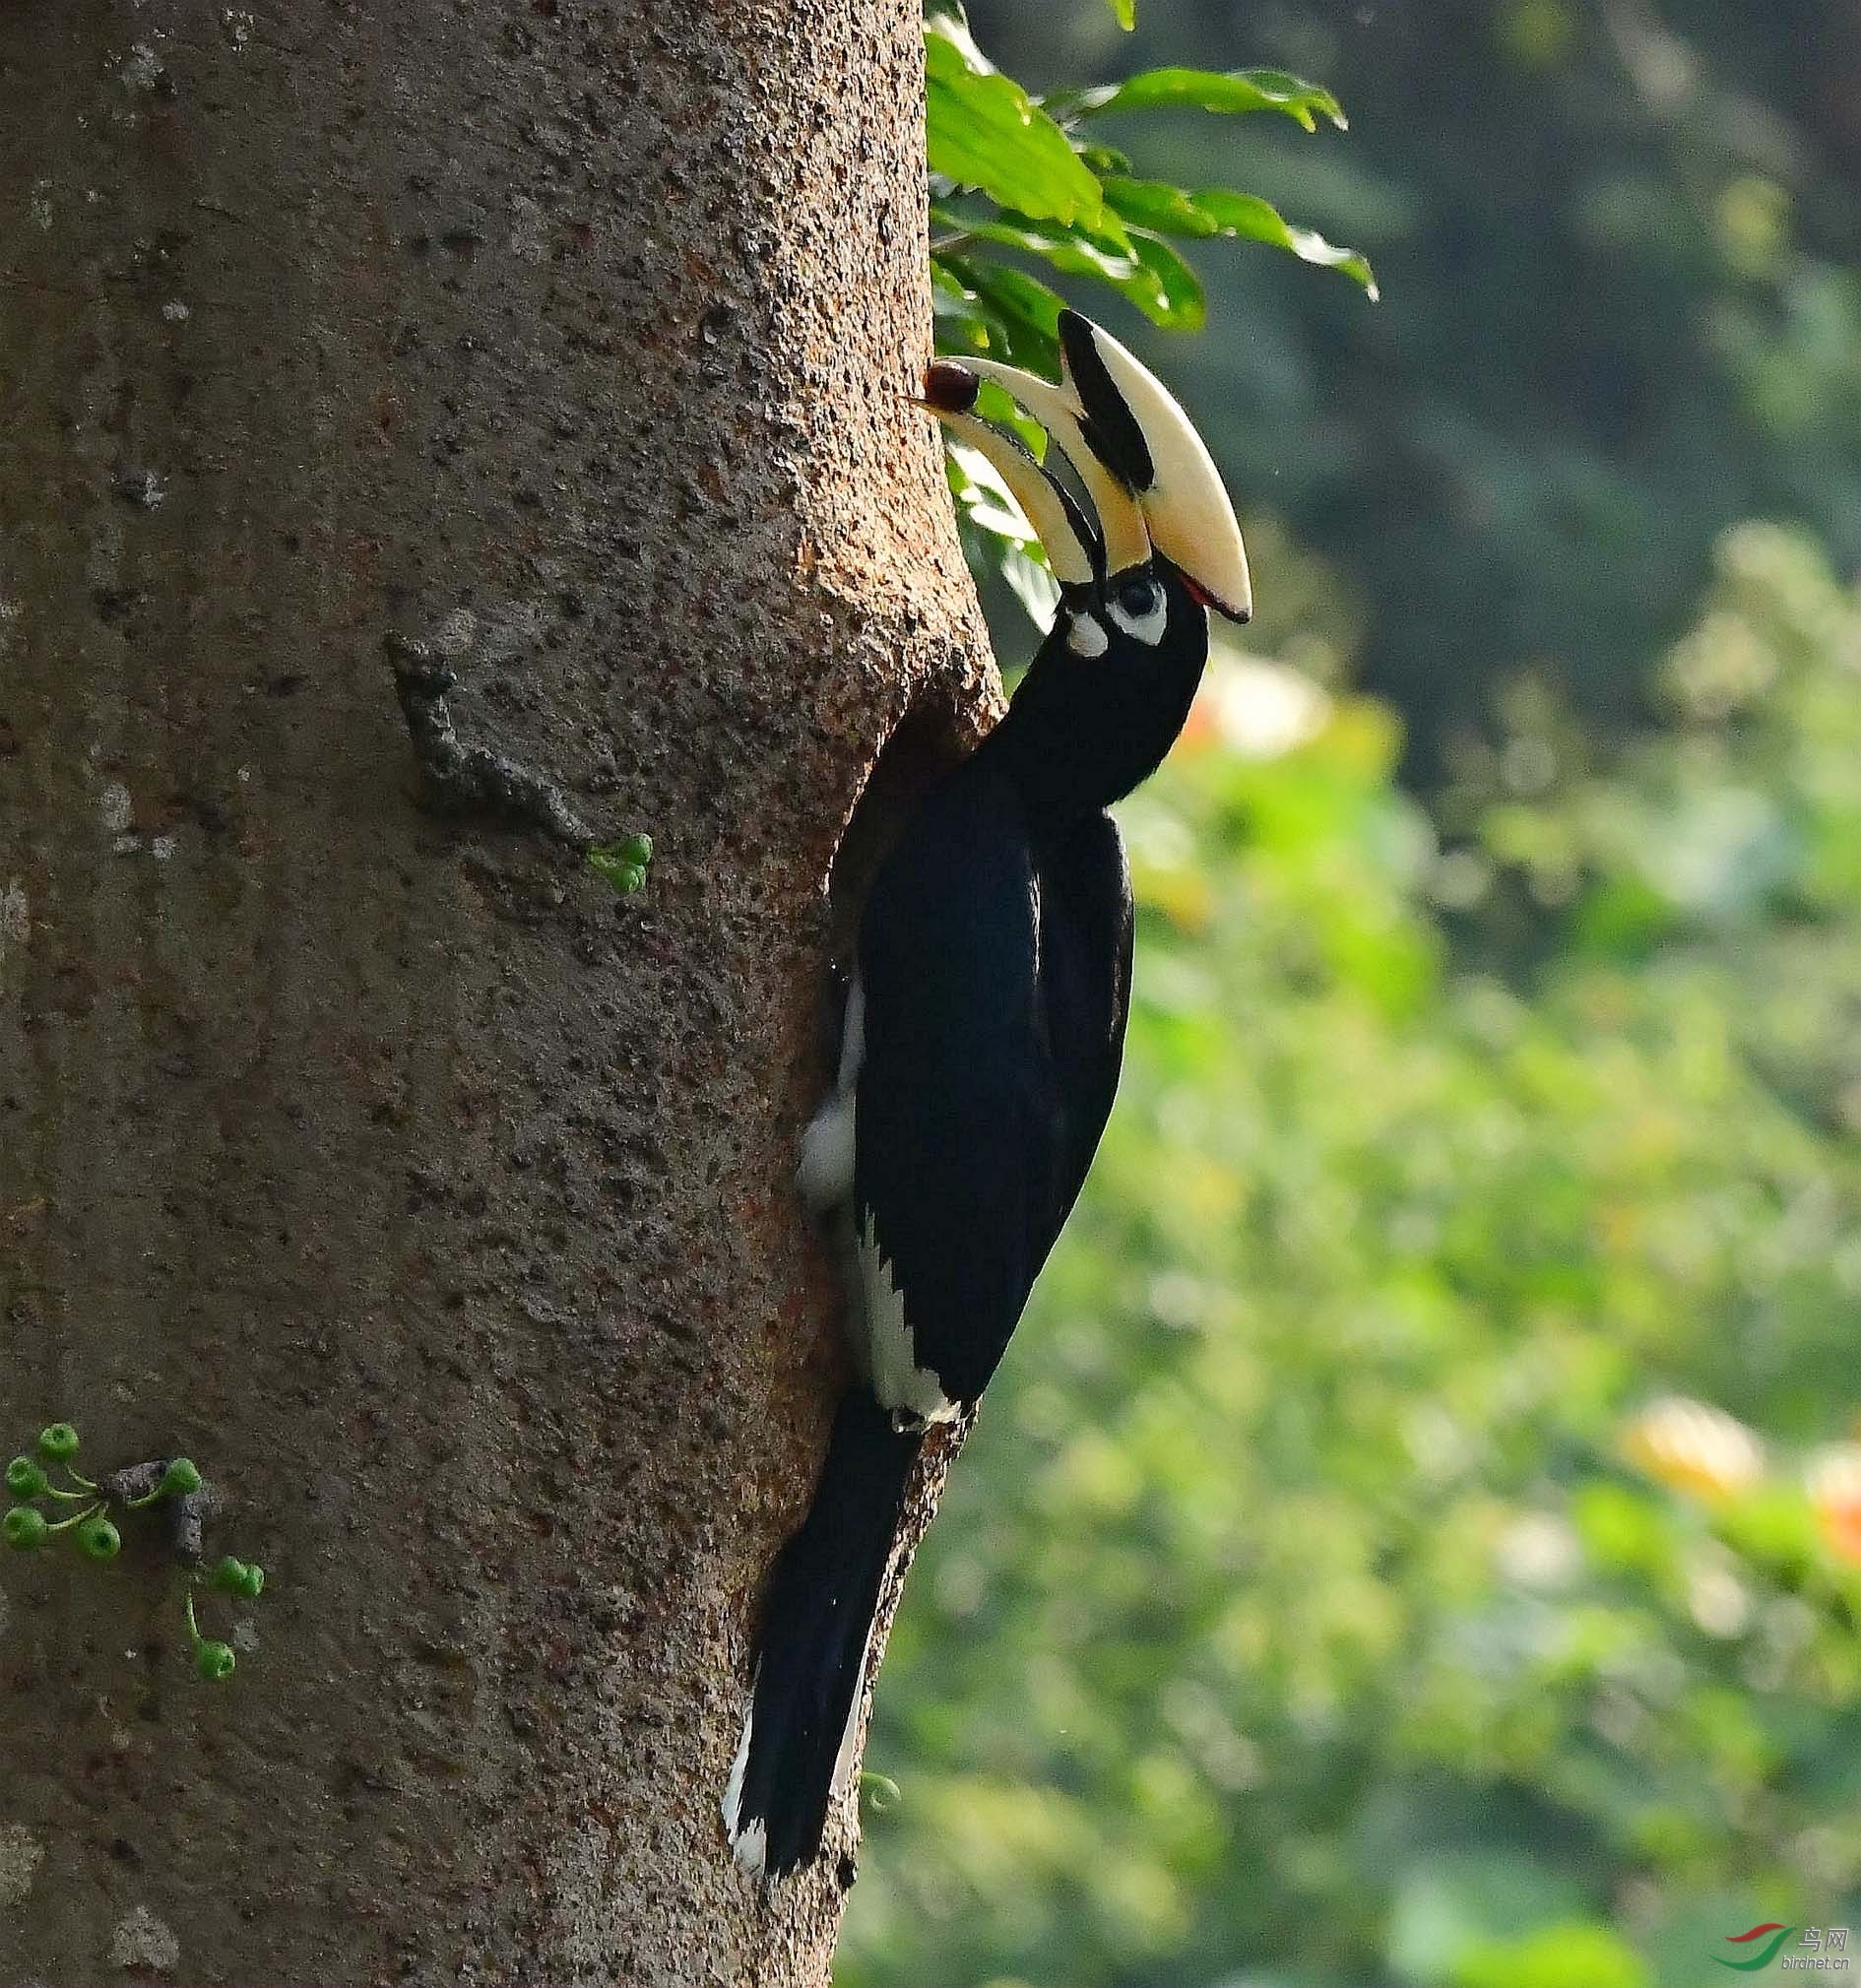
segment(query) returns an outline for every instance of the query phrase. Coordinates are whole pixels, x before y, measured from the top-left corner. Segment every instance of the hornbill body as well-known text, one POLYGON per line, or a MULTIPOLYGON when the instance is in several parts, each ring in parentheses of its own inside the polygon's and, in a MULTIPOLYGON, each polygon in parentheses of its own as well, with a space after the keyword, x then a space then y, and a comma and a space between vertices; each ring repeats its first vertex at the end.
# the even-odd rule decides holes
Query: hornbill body
POLYGON ((776 1879, 818 1853, 830 1799, 850 1767, 874 1612, 925 1431, 973 1407, 994 1372, 1087 1174, 1117 1089, 1128 1004, 1133 918, 1124 848, 1107 808, 1154 771, 1181 731, 1208 656, 1207 606, 1244 619, 1251 605, 1245 551, 1219 478, 1184 413, 1137 360, 1089 320, 1064 314, 1059 386, 986 359, 933 366, 926 407, 993 462, 1028 513, 1061 587, 1058 615, 1000 723, 916 812, 878 872, 862 913, 835 1090, 806 1131, 799 1185, 844 1257, 861 1378, 842 1401, 809 1515, 776 1562, 764 1606, 751 1702, 723 1807, 734 1850, 744 1870, 776 1879), (984 376, 999 381, 1046 426, 1077 473, 1096 519, 1012 437, 970 412, 984 376))

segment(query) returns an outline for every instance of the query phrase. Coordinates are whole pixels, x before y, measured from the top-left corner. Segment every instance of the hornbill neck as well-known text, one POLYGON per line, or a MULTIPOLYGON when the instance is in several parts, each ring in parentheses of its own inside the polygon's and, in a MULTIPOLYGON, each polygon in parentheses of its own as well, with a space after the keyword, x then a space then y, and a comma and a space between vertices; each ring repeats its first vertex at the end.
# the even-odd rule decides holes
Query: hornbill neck
POLYGON ((1161 640, 1148 646, 1102 619, 1111 639, 1103 655, 1085 658, 1067 648, 1063 617, 1036 655, 1004 717, 982 748, 1007 770, 1036 817, 1100 811, 1131 792, 1155 771, 1174 743, 1187 717, 1208 655, 1208 612, 1161 560, 1157 562, 1170 610, 1161 640))

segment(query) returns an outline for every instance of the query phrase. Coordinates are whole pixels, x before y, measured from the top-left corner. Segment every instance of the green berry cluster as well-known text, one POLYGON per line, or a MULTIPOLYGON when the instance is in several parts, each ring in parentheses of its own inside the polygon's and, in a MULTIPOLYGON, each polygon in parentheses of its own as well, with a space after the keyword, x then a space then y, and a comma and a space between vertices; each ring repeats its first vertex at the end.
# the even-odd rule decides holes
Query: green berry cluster
POLYGON ((587 865, 620 895, 633 895, 645 886, 653 855, 652 837, 636 832, 615 843, 595 846, 587 852, 587 865))
POLYGON ((85 1557, 101 1562, 113 1559, 120 1549, 121 1535, 108 1516, 108 1503, 93 1480, 81 1473, 73 1460, 81 1443, 75 1427, 58 1421, 40 1431, 33 1453, 14 1456, 4 1470, 7 1489, 19 1501, 0 1521, 0 1534, 15 1551, 30 1552, 45 1546, 54 1535, 70 1534, 85 1557), (39 1500, 82 1506, 83 1509, 53 1519, 36 1505, 39 1500), (68 1482, 55 1484, 50 1471, 57 1469, 68 1482))
MULTIPOLYGON (((0 1535, 14 1551, 31 1552, 44 1548, 56 1535, 69 1533, 83 1557, 103 1564, 117 1558, 123 1540, 110 1510, 137 1511, 171 1499, 186 1500, 202 1491, 202 1475, 192 1460, 183 1456, 135 1469, 98 1482, 83 1474, 74 1461, 81 1443, 77 1430, 69 1422, 56 1422, 39 1431, 33 1454, 17 1454, 4 1470, 7 1489, 18 1501, 0 1520, 0 1535), (55 1519, 39 1508, 39 1500, 80 1506, 84 1508, 55 1519), (54 1482, 55 1469, 68 1483, 54 1482), (140 1487, 130 1492, 125 1480, 140 1487)), ((221 1558, 208 1572, 192 1571, 190 1580, 247 1600, 256 1600, 266 1586, 264 1568, 227 1555, 221 1558)), ((195 1671, 203 1679, 216 1682, 231 1674, 236 1660, 231 1646, 200 1634, 191 1590, 185 1601, 185 1616, 195 1671)))

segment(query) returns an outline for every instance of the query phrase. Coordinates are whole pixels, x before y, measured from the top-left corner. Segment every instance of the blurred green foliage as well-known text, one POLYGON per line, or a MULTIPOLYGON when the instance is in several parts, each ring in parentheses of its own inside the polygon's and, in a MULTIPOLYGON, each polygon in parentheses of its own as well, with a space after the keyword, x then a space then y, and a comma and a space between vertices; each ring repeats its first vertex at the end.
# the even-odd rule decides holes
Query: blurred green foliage
POLYGON ((1432 788, 1461 734, 1501 731, 1500 696, 1524 672, 1561 687, 1592 728, 1647 716, 1648 670, 1693 611, 1718 533, 1747 516, 1801 521, 1847 571, 1861 554, 1861 15, 1849 0, 1146 0, 1125 35, 1099 0, 1053 8, 971 0, 975 34, 1001 65, 1062 109, 1082 82, 1114 82, 1151 64, 1270 62, 1330 89, 1351 113, 1349 136, 1300 142, 1274 117, 1212 118, 1163 109, 1087 128, 1132 153, 1131 176, 1185 187, 1239 186, 1370 256, 1385 293, 1381 308, 1279 256, 1195 251, 1209 329, 1180 340, 1110 298, 1101 315, 1158 366, 1206 431, 1251 531, 1269 509, 1375 608, 1363 681, 1404 712, 1413 775, 1432 788))
POLYGON ((868 1764, 903 1789, 868 1830, 837 1977, 842 1988, 1646 1988, 1704 1980, 1714 1947, 1759 1919, 1861 1926, 1861 1474, 1852 1449, 1861 1382, 1861 613, 1808 539, 1749 526, 1722 540, 1708 601, 1657 675, 1671 724, 1602 769, 1550 687, 1527 686, 1441 830, 1395 783, 1400 729, 1385 706, 1257 662, 1219 661, 1179 754, 1123 812, 1142 905, 1137 991, 1125 1083, 1098 1167, 991 1395, 912 1580, 883 1674, 868 1764), (1696 1396, 1723 1413, 1646 1409, 1657 1394, 1696 1396))
MULTIPOLYGON (((1051 369, 1052 281, 1122 292, 1101 314, 1158 362, 1210 436, 1240 494, 1262 582, 1255 661, 1219 664, 1180 754, 1124 810, 1145 924, 1126 1081, 1100 1163, 947 1494, 895 1635, 868 1760, 903 1795, 873 1817, 838 1973, 842 1988, 1656 1988, 1705 1979, 1730 1933, 1766 1918, 1861 1927, 1861 613, 1829 569, 1861 554, 1861 16, 1832 0, 1744 10, 1710 0, 1457 0, 1444 8, 1292 0, 1234 19, 1225 0, 1164 0, 1059 12, 981 2, 976 30, 1035 95, 996 77, 959 23, 932 53, 932 89, 993 101, 1008 152, 953 164, 937 194, 939 340, 1051 369), (1162 240, 1247 234, 1369 280, 1317 227, 1370 249, 1394 300, 1380 312, 1278 257, 1178 257, 1162 240), (1193 104, 1334 120, 1350 104, 1351 143, 1287 147, 1278 118, 1169 116, 1193 104), (1236 53, 1285 70, 1179 70, 1236 53)), ((999 492, 956 467, 973 557, 998 559, 999 492)), ((1008 579, 1037 608, 1040 573, 1011 557, 1008 579)))

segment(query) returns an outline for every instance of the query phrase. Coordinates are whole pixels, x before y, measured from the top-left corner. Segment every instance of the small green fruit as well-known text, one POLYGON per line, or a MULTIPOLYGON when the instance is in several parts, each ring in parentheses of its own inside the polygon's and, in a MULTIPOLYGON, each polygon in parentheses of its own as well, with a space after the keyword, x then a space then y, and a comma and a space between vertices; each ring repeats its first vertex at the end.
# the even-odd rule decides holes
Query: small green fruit
POLYGON ((31 1457, 19 1454, 9 1462, 4 1476, 7 1489, 20 1499, 32 1499, 44 1493, 48 1488, 48 1481, 42 1468, 31 1457))
POLYGON ((170 1459, 155 1492, 157 1497, 174 1494, 185 1495, 198 1491, 202 1483, 201 1473, 191 1459, 184 1456, 170 1459))
POLYGON ((115 1558, 121 1547, 120 1533, 114 1524, 99 1512, 77 1527, 77 1544, 85 1556, 98 1562, 106 1562, 115 1558))
POLYGON ((249 1571, 245 1563, 232 1555, 222 1556, 213 1568, 210 1577, 212 1586, 228 1593, 242 1593, 249 1571))
POLYGON ((243 1578, 236 1591, 248 1600, 258 1600, 264 1589, 266 1578, 264 1568, 256 1564, 249 1564, 245 1567, 243 1578))
POLYGON ((31 1506, 17 1506, 8 1510, 0 1524, 0 1530, 9 1546, 18 1551, 32 1551, 43 1545, 49 1529, 45 1516, 31 1506))
POLYGON ((236 1658, 232 1647, 221 1641, 203 1639, 195 1647, 194 1662, 197 1675, 205 1681, 220 1681, 228 1676, 235 1668, 236 1658))
POLYGON ((42 1455, 53 1461, 64 1461, 75 1455, 80 1446, 79 1435, 74 1426, 67 1422, 57 1422, 45 1427, 38 1436, 37 1445, 42 1455))
POLYGON ((650 836, 636 833, 611 844, 596 846, 589 851, 586 859, 590 867, 621 895, 631 895, 644 888, 654 850, 650 836))

